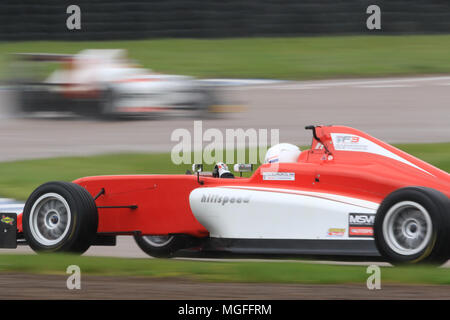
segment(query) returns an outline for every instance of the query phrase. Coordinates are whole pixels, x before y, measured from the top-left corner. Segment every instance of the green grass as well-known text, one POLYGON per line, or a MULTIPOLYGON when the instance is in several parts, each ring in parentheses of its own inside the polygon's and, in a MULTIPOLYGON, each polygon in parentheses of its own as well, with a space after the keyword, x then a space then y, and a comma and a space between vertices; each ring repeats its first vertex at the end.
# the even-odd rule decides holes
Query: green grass
POLYGON ((404 151, 445 171, 450 173, 450 143, 440 143, 436 144, 404 144, 394 145, 398 148, 404 151))
MULTIPOLYGON (((29 160, 0 163, 0 196, 9 197, 21 200, 25 200, 34 189, 44 182, 57 180, 72 181, 83 176, 126 174, 184 174, 191 165, 174 165, 171 160, 170 153, 153 154, 137 153, 123 153, 84 157, 69 157, 33 160, 29 160)), ((441 143, 439 144, 416 144, 396 145, 401 149, 448 172, 450 171, 450 143, 441 143)), ((205 167, 205 170, 211 170, 211 167, 205 167)))
POLYGON ((243 38, 210 40, 188 39, 175 39, 159 40, 68 42, 58 41, 8 42, 0 43, 0 70, 5 68, 6 64, 5 58, 7 53, 22 52, 75 53, 86 48, 127 48, 132 57, 145 66, 160 72, 183 74, 204 77, 301 79, 398 75, 436 74, 450 72, 450 35, 428 35, 426 36, 349 36, 274 38, 243 38))
MULTIPOLYGON (((315 264, 296 261, 225 261, 221 262, 213 261, 198 261, 155 259, 142 259, 91 257, 63 255, 4 255, 0 256, 0 272, 48 274, 66 274, 66 270, 69 265, 78 265, 83 275, 126 276, 161 278, 180 278, 198 281, 225 282, 244 282, 326 284, 347 283, 365 283, 368 277, 365 266, 315 264)), ((450 274, 449 269, 426 266, 412 266, 408 267, 381 267, 381 283, 435 284, 444 285, 450 285, 450 274)))

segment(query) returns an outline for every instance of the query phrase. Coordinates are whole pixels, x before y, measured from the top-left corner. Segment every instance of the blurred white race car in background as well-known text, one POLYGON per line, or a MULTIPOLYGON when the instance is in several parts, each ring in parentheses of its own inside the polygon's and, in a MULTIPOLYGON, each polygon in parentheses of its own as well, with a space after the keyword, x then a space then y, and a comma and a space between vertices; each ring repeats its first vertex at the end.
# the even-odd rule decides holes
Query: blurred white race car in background
POLYGON ((187 112, 196 116, 208 116, 210 112, 218 113, 222 112, 227 108, 218 98, 217 87, 207 83, 188 76, 158 74, 137 65, 128 59, 126 51, 121 49, 104 50, 96 49, 88 49, 74 55, 48 54, 35 54, 25 53, 16 55, 13 85, 17 93, 17 105, 20 111, 25 113, 45 111, 67 111, 86 116, 117 117, 127 117, 157 115, 170 113, 183 114, 187 112), (47 64, 35 62, 58 62, 61 66, 47 75, 51 70, 47 64), (47 74, 44 80, 40 80, 38 71, 43 71, 47 74))

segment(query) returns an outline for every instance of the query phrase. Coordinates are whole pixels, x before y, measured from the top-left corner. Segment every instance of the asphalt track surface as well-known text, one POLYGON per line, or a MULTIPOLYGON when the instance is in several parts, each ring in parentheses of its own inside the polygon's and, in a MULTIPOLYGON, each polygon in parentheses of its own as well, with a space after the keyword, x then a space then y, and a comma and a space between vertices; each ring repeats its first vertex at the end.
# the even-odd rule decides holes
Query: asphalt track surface
POLYGON ((244 299, 257 300, 261 299, 268 300, 281 299, 285 300, 294 299, 352 299, 356 300, 371 299, 450 299, 450 286, 446 285, 439 286, 433 285, 403 285, 381 284, 381 290, 368 290, 365 284, 319 285, 302 284, 215 283, 189 281, 182 279, 155 279, 131 277, 113 277, 91 276, 81 276, 81 290, 68 290, 66 286, 67 276, 61 275, 2 274, 0 278, 0 299, 58 299, 130 299, 135 300, 156 299, 175 300, 244 299))
MULTIPOLYGON (((429 77, 416 78, 369 79, 312 81, 224 87, 226 97, 235 104, 244 105, 247 111, 239 113, 226 113, 222 119, 203 120, 203 132, 209 128, 217 128, 224 133, 226 129, 279 129, 280 141, 306 145, 311 142, 311 133, 304 130, 304 125, 317 124, 337 124, 355 127, 385 141, 394 143, 431 142, 450 142, 450 76, 429 77)), ((6 90, 0 90, 0 144, 1 148, 0 161, 73 155, 87 155, 112 152, 134 151, 139 152, 169 151, 178 143, 170 140, 173 130, 180 128, 188 129, 193 135, 193 118, 172 117, 155 120, 127 121, 98 121, 56 116, 23 119, 14 117, 11 113, 11 93, 6 90)))

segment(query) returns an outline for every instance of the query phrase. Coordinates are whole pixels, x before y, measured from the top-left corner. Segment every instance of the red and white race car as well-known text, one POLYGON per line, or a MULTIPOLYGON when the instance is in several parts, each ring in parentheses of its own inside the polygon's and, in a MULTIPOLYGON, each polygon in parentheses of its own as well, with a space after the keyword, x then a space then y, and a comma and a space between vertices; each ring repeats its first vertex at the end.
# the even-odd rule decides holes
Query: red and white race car
POLYGON ((48 252, 85 252, 92 244, 114 244, 115 235, 132 235, 143 250, 152 256, 169 257, 179 250, 191 247, 206 251, 224 251, 237 253, 323 255, 365 257, 380 257, 393 263, 442 263, 450 257, 450 178, 449 174, 402 151, 355 129, 341 126, 310 126, 314 136, 311 149, 303 151, 294 163, 267 163, 262 165, 248 178, 224 179, 198 172, 192 175, 141 175, 85 177, 72 182, 49 182, 36 189, 27 200, 23 214, 18 216, 17 230, 34 250, 48 252))

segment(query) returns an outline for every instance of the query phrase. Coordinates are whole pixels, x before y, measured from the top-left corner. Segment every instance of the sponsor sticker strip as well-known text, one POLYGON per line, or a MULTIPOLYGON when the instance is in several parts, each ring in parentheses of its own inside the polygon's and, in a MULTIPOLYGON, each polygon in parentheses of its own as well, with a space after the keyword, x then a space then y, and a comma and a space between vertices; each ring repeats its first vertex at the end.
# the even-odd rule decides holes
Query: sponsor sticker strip
POLYGON ((349 236, 362 237, 372 237, 374 236, 373 227, 349 227, 349 236))
POLYGON ((331 237, 343 237, 345 234, 345 228, 330 228, 328 231, 327 235, 331 237))
POLYGON ((262 172, 263 178, 263 180, 278 181, 295 181, 295 173, 291 172, 262 172))

